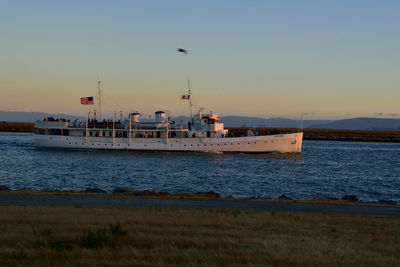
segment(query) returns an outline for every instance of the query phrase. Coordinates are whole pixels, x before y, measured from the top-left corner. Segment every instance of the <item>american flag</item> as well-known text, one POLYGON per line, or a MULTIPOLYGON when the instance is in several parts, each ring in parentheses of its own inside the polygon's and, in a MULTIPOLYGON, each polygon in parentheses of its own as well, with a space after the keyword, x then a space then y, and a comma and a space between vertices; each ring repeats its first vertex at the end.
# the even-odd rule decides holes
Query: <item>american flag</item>
POLYGON ((181 99, 189 100, 190 99, 190 95, 188 94, 183 94, 185 95, 181 95, 181 99))
POLYGON ((84 97, 80 98, 81 102, 82 105, 94 105, 93 97, 84 97))

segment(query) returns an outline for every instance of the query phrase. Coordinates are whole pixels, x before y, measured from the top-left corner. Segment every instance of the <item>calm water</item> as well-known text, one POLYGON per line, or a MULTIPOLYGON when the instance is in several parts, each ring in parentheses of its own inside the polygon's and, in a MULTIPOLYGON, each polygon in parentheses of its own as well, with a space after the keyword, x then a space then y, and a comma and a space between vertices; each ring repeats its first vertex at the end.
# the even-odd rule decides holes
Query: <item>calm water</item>
POLYGON ((295 198, 330 197, 341 197, 346 194, 355 194, 362 200, 391 199, 400 202, 400 143, 329 142, 325 141, 304 141, 302 155, 278 155, 230 154, 138 152, 86 151, 46 149, 38 149, 33 146, 33 134, 9 133, 0 133, 0 183, 14 189, 25 187, 46 190, 83 190, 88 187, 98 187, 110 192, 116 187, 125 186, 140 190, 148 189, 158 191, 181 192, 214 191, 224 196, 247 197, 265 196, 270 197, 277 197, 283 194, 295 198))

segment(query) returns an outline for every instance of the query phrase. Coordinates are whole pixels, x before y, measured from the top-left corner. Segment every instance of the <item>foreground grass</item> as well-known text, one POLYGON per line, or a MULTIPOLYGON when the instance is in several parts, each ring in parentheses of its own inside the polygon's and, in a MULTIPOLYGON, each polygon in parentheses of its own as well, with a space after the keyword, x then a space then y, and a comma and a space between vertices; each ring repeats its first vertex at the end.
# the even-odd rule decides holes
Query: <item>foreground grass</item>
POLYGON ((0 206, 0 266, 140 266, 175 265, 180 266, 197 265, 218 266, 225 265, 322 266, 396 266, 400 265, 400 217, 365 216, 330 214, 277 212, 218 209, 189 209, 175 208, 171 209, 123 207, 55 207, 19 206, 0 206))

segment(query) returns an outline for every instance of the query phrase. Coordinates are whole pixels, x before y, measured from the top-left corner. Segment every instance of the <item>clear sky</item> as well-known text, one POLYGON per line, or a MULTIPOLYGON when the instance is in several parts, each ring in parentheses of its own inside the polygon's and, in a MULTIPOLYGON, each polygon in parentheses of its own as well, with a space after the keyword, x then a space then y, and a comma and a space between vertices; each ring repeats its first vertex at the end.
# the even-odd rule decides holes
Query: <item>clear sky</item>
POLYGON ((333 1, 307 0, 245 1, 224 0, 200 1, 56 1, 28 1, 0 0, 0 110, 85 114, 87 107, 80 105, 79 98, 83 96, 97 96, 97 76, 103 81, 105 114, 116 110, 137 110, 147 114, 159 109, 168 111, 173 115, 181 115, 187 102, 178 98, 186 89, 186 76, 190 75, 195 105, 212 109, 221 115, 298 118, 301 112, 308 113, 306 119, 332 119, 362 116, 399 118, 400 107, 400 1, 340 0, 333 1), (179 47, 189 50, 189 56, 176 52, 179 47))

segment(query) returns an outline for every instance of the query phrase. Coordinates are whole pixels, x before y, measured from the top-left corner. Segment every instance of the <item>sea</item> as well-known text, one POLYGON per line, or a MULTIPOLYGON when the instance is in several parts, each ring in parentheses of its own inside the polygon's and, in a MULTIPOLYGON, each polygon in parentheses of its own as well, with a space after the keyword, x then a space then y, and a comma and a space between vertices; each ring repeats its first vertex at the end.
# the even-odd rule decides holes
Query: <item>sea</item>
POLYGON ((345 195, 355 195, 362 201, 392 200, 400 202, 400 143, 349 142, 333 141, 303 141, 302 154, 219 154, 188 152, 143 152, 121 151, 49 149, 36 148, 33 143, 34 135, 30 133, 9 133, 1 132, 0 137, 0 185, 5 185, 14 190, 26 187, 39 190, 82 191, 88 188, 99 188, 111 193, 116 187, 129 187, 135 190, 143 190, 166 191, 171 193, 184 192, 192 193, 213 191, 224 197, 230 196, 239 198, 266 197, 276 198, 282 195, 296 199, 324 198, 329 197, 341 198, 345 195))

